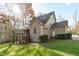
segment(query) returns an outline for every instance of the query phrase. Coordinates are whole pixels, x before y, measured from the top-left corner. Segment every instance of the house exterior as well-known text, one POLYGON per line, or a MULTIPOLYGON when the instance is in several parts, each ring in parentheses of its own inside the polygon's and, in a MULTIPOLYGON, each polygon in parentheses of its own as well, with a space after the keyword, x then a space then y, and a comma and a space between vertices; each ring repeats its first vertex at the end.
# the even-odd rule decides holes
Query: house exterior
POLYGON ((54 12, 50 12, 50 13, 43 15, 33 18, 33 19, 30 24, 30 33, 32 41, 33 42, 39 42, 39 36, 44 35, 48 35, 48 39, 52 38, 50 37, 57 35, 55 34, 59 34, 66 33, 67 28, 68 26, 67 27, 68 23, 67 21, 57 22, 56 20, 55 13, 54 12))
POLYGON ((21 13, 22 11, 22 14, 15 17, 14 16, 15 21, 13 25, 14 26, 14 30, 15 34, 14 32, 15 36, 15 43, 26 43, 32 41, 30 39, 29 26, 29 22, 32 18, 34 16, 34 12, 32 7, 32 3, 22 3, 17 5, 19 6, 21 13))
POLYGON ((62 34, 67 33, 68 23, 68 21, 64 21, 60 22, 57 22, 52 24, 51 28, 52 32, 52 37, 53 37, 58 34, 62 34))
POLYGON ((13 26, 15 27, 13 28, 15 37, 14 40, 15 38, 14 42, 17 43, 27 43, 31 41, 29 41, 30 39, 29 27, 25 24, 23 19, 20 17, 16 17, 15 20, 15 24, 13 26))
POLYGON ((6 15, 2 13, 0 13, 0 43, 3 42, 7 42, 9 39, 12 32, 12 30, 11 21, 9 20, 13 19, 11 17, 6 15))

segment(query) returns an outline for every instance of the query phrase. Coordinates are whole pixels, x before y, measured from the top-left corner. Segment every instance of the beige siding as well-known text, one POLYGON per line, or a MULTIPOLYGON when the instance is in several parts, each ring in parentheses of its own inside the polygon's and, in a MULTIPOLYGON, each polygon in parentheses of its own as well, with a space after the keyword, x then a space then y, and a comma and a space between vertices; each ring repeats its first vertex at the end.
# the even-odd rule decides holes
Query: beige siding
POLYGON ((30 27, 30 31, 31 37, 33 42, 39 42, 39 37, 40 35, 44 35, 44 34, 48 35, 49 40, 51 37, 51 35, 52 37, 54 33, 54 35, 59 34, 66 33, 67 26, 66 28, 66 26, 62 27, 60 27, 53 29, 54 28, 51 29, 52 24, 55 23, 55 18, 54 20, 53 14, 52 14, 45 25, 41 25, 38 20, 33 20, 33 21, 30 27), (34 28, 36 28, 36 33, 34 33, 34 28))
POLYGON ((67 29, 68 29, 67 25, 65 25, 65 33, 68 33, 67 29))
POLYGON ((32 22, 30 29, 31 27, 30 31, 31 37, 33 42, 39 42, 39 39, 38 39, 41 34, 41 25, 36 21, 38 20, 34 20, 33 23, 32 22), (36 28, 36 33, 34 33, 34 28, 36 28))
POLYGON ((51 29, 50 28, 53 23, 55 23, 55 20, 53 14, 52 14, 45 25, 46 28, 47 26, 48 31, 47 32, 49 40, 50 39, 52 34, 51 29))
POLYGON ((48 35, 48 28, 44 26, 42 26, 42 32, 43 34, 41 35, 48 35))
POLYGON ((52 30, 52 36, 56 35, 57 34, 64 34, 65 32, 65 27, 57 27, 59 28, 54 28, 56 29, 52 30))
POLYGON ((54 22, 55 24, 55 20, 53 14, 52 14, 45 25, 48 27, 50 27, 54 22))

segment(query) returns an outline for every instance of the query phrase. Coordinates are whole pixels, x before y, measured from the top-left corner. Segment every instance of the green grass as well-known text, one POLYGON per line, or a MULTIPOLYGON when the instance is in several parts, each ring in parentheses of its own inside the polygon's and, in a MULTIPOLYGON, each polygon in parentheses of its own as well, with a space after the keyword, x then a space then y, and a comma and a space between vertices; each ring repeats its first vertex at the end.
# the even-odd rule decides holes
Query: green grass
POLYGON ((9 44, 11 43, 0 44, 0 55, 3 56, 72 56, 79 55, 79 41, 75 40, 77 41, 73 40, 52 40, 47 43, 36 43, 22 44, 9 44))

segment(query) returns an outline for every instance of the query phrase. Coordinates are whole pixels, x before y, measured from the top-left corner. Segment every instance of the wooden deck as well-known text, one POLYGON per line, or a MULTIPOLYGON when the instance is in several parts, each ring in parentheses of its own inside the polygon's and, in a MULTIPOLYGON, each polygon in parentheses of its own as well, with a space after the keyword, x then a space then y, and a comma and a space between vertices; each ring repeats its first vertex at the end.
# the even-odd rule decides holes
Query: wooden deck
POLYGON ((30 34, 29 30, 16 30, 15 33, 15 43, 27 43, 31 42, 30 38, 30 34))

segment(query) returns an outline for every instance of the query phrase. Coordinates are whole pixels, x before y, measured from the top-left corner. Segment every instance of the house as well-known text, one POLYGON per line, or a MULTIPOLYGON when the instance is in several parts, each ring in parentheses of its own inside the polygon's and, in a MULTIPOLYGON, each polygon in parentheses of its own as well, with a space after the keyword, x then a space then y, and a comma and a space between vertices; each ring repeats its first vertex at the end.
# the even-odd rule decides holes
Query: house
POLYGON ((62 34, 67 33, 68 23, 68 21, 60 21, 62 22, 57 22, 52 24, 51 28, 52 32, 52 37, 53 37, 58 34, 62 34))
POLYGON ((29 43, 30 42, 30 38, 29 27, 25 25, 23 21, 24 21, 21 17, 17 16, 15 19, 15 24, 13 26, 15 27, 13 28, 15 37, 13 38, 15 39, 14 42, 17 43, 29 43))
POLYGON ((43 34, 48 35, 48 39, 52 38, 51 37, 56 35, 57 34, 67 33, 66 32, 68 26, 68 22, 67 21, 57 22, 56 20, 55 13, 54 12, 50 12, 50 13, 36 17, 34 17, 30 24, 30 33, 32 41, 33 42, 39 42, 39 36, 43 35, 45 35, 43 34))
POLYGON ((29 29, 23 29, 19 30, 15 29, 15 43, 27 43, 31 42, 30 37, 29 39, 30 36, 29 29))

